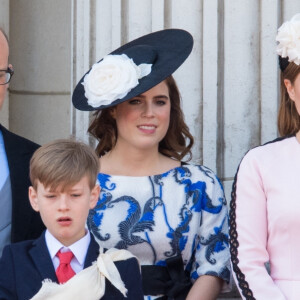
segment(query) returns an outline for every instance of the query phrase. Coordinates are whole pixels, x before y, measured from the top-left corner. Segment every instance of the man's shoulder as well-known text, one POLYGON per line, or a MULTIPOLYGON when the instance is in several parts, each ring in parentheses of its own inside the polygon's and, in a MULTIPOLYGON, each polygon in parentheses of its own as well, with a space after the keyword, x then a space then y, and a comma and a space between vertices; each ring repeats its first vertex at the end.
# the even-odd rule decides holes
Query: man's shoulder
POLYGON ((1 125, 0 124, 0 129, 2 133, 5 145, 11 146, 12 144, 16 146, 13 147, 15 147, 18 145, 22 145, 22 147, 25 147, 30 150, 34 151, 41 146, 38 144, 26 138, 16 134, 10 131, 1 125))
MULTIPOLYGON (((30 249, 32 248, 35 241, 36 240, 27 240, 20 242, 12 243, 4 247, 1 259, 1 261, 0 266, 2 262, 3 264, 3 260, 9 260, 9 258, 10 258, 15 261, 20 261, 20 259, 23 260, 27 256, 30 249)), ((25 261, 22 262, 25 263, 25 261)))
POLYGON ((8 249, 9 247, 12 252, 20 253, 22 250, 23 249, 27 249, 32 248, 32 246, 36 244, 36 243, 39 238, 38 239, 34 239, 21 241, 20 242, 12 243, 6 246, 8 249))
POLYGON ((45 231, 43 231, 41 235, 37 238, 35 239, 25 240, 9 244, 8 245, 4 247, 3 252, 9 252, 17 256, 22 256, 25 252, 29 252, 32 249, 37 247, 39 250, 43 249, 47 249, 46 243, 45 240, 45 231))

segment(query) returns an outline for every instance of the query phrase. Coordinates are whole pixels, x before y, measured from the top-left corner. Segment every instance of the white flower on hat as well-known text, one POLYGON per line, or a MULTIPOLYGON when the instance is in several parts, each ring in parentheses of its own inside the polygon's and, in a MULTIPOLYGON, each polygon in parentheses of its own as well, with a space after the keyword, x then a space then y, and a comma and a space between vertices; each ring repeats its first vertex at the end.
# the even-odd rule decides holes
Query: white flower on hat
POLYGON ((298 65, 300 64, 300 14, 296 14, 291 20, 284 23, 282 25, 278 30, 278 35, 277 33, 276 39, 279 43, 276 50, 277 54, 283 58, 288 57, 289 62, 293 62, 298 65))
POLYGON ((125 53, 120 55, 108 55, 99 62, 93 65, 89 73, 84 78, 83 83, 85 91, 85 96, 88 100, 88 104, 95 108, 104 105, 108 105, 116 100, 124 97, 135 87, 139 84, 139 79, 140 79, 148 75, 151 71, 152 64, 140 64, 138 67, 125 53))

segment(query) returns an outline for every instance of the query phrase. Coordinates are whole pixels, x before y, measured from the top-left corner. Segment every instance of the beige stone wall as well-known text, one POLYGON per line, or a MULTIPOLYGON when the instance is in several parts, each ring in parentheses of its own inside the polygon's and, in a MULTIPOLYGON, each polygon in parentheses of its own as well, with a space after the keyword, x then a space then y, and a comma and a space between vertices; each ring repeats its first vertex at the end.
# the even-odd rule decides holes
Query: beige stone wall
POLYGON ((10 61, 14 64, 15 73, 10 88, 10 94, 0 114, 0 122, 15 132, 41 144, 57 138, 65 138, 72 134, 83 140, 88 141, 86 130, 89 123, 89 114, 73 110, 71 103, 71 94, 74 86, 84 73, 93 63, 118 46, 136 37, 149 32, 171 27, 182 28, 191 32, 195 39, 195 45, 191 56, 175 75, 183 97, 183 107, 186 119, 195 137, 194 161, 204 164, 216 171, 224 185, 227 198, 229 200, 233 178, 241 158, 249 148, 272 139, 277 135, 276 122, 278 94, 278 69, 275 48, 275 34, 280 23, 300 11, 300 0, 42 0, 0 0, 0 25, 9 33, 11 49, 10 61))
POLYGON ((10 130, 41 144, 54 139, 68 137, 70 133, 70 117, 71 43, 71 1, 50 0, 10 0, 10 21, 9 25, 10 35, 10 60, 14 66, 15 74, 10 86, 9 113, 9 124, 10 130))

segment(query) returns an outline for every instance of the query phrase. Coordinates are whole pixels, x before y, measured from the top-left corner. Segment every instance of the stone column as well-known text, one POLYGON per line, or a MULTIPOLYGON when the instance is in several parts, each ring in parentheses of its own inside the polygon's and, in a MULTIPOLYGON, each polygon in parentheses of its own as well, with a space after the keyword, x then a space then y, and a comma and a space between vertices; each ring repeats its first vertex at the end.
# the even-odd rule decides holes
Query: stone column
POLYGON ((11 61, 14 66, 15 74, 10 87, 10 105, 9 114, 11 130, 34 141, 42 144, 53 139, 66 137, 70 136, 70 116, 71 42, 71 2, 56 0, 10 0, 10 29, 11 61))

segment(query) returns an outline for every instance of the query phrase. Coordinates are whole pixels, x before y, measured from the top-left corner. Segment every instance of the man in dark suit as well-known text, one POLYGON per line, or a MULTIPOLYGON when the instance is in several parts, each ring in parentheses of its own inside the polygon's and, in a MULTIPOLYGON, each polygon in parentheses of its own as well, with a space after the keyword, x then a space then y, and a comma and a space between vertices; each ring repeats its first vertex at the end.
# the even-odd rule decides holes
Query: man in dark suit
MULTIPOLYGON (((12 242, 16 242, 28 239, 37 238, 45 228, 38 214, 31 209, 28 197, 28 188, 30 184, 29 175, 29 161, 33 153, 39 146, 36 144, 12 133, 6 129, 0 124, 0 258, 4 246, 12 242)), ((8 64, 9 48, 7 38, 0 27, 0 111, 3 104, 9 82, 13 73, 12 66, 8 64)))

